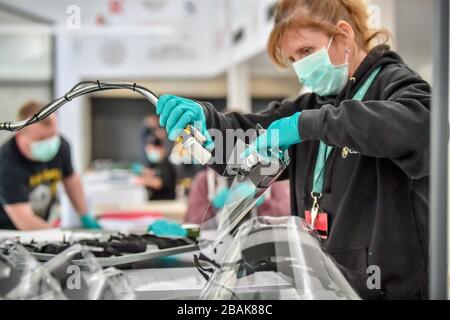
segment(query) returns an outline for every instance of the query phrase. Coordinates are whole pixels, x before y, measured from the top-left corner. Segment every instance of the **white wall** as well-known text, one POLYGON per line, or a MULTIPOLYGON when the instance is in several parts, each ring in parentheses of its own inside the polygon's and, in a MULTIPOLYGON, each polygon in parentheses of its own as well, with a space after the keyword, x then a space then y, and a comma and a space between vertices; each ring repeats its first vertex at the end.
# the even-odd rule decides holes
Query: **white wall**
MULTIPOLYGON (((19 83, 16 85, 9 85, 5 86, 0 84, 0 121, 10 121, 15 120, 20 107, 31 99, 40 102, 44 103, 51 100, 51 90, 49 85, 34 85, 30 86, 26 85, 20 85, 19 83)), ((0 145, 12 136, 12 133, 1 131, 0 134, 0 145)))
MULTIPOLYGON (((9 121, 16 120, 17 112, 22 105, 30 100, 46 103, 52 98, 52 90, 51 86, 52 74, 52 53, 51 38, 47 35, 29 35, 25 34, 17 35, 13 35, 6 33, 0 33, 0 121, 9 121)), ((32 28, 40 24, 20 16, 4 11, 0 9, 0 29, 7 24, 18 24, 32 28)), ((7 140, 13 134, 2 131, 0 134, 0 144, 7 140)))

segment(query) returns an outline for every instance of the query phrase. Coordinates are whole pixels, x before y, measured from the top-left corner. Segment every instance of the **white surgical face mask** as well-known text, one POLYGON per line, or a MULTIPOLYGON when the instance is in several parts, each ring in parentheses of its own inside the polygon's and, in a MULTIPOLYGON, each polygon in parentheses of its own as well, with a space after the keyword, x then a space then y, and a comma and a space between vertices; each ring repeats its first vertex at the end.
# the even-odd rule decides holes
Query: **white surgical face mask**
POLYGON ((327 48, 324 47, 320 50, 294 63, 293 68, 298 77, 300 83, 313 92, 320 96, 326 96, 337 95, 346 85, 349 77, 348 50, 346 53, 346 62, 340 66, 336 66, 331 63, 328 51, 331 45, 333 38, 332 36, 327 48))
POLYGON ((31 158, 36 161, 41 162, 49 162, 55 157, 59 150, 61 145, 61 138, 57 135, 48 139, 34 142, 31 143, 31 158))
POLYGON ((155 164, 160 163, 162 159, 161 160, 161 156, 159 152, 153 150, 151 151, 146 151, 146 156, 150 163, 155 164))

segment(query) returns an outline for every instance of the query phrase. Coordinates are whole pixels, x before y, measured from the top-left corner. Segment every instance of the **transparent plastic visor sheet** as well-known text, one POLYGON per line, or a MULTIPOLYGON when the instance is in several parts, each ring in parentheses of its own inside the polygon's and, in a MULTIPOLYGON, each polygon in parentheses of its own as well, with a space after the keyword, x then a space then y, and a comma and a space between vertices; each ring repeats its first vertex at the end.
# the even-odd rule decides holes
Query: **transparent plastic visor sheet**
POLYGON ((88 247, 75 244, 59 254, 45 264, 41 264, 21 245, 11 240, 0 241, 0 299, 4 299, 63 300, 67 299, 82 300, 128 300, 136 298, 134 293, 125 277, 119 270, 112 268, 103 270, 94 256, 88 247), (84 269, 74 265, 72 261, 78 254, 87 261, 84 269))
MULTIPOLYGON (((242 154, 249 146, 241 140, 237 140, 225 170, 222 175, 232 181, 229 185, 229 189, 222 208, 217 210, 215 214, 211 216, 206 215, 209 209, 205 213, 201 227, 199 240, 200 250, 203 256, 220 263, 220 258, 228 247, 234 233, 241 223, 248 219, 252 214, 252 209, 255 208, 272 183, 275 182, 288 166, 289 162, 289 157, 287 152, 267 152, 267 154, 262 155, 255 152, 246 158, 242 158, 242 154)), ((208 207, 213 207, 211 202, 208 207)))
POLYGON ((59 299, 66 299, 58 282, 47 270, 43 269, 39 262, 21 245, 12 240, 2 240, 0 243, 0 265, 3 265, 3 270, 7 270, 0 275, 0 299, 31 299, 36 300, 59 299))
POLYGON ((229 243, 228 247, 203 290, 200 298, 210 300, 335 300, 360 299, 349 284, 332 258, 325 253, 321 247, 318 237, 312 231, 307 223, 299 217, 258 217, 249 219, 243 223, 229 243))
POLYGON ((222 208, 212 215, 205 213, 200 232, 200 255, 196 257, 196 263, 200 272, 208 281, 201 295, 201 299, 238 300, 293 299, 305 300, 340 299, 360 299, 343 275, 342 270, 322 248, 318 237, 305 220, 295 216, 285 217, 255 217, 252 211, 270 187, 280 176, 290 163, 287 152, 282 153, 269 151, 259 157, 241 159, 240 155, 248 146, 238 139, 223 175, 230 177, 231 184, 222 208))

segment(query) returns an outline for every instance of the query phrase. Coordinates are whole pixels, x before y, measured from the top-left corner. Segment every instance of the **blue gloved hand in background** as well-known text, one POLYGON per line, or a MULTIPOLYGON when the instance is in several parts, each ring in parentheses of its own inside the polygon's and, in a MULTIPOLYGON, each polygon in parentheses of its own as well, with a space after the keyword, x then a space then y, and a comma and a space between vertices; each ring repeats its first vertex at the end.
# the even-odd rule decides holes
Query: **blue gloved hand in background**
MULTIPOLYGON (((235 185, 231 188, 224 188, 219 191, 214 197, 211 202, 212 206, 217 209, 222 209, 225 205, 241 200, 245 198, 253 197, 256 195, 257 189, 254 185, 248 182, 242 182, 244 183, 239 183, 235 185)), ((256 201, 255 207, 258 207, 264 203, 265 197, 263 196, 256 201)))
POLYGON ((185 229, 179 224, 178 223, 166 220, 157 220, 151 224, 148 228, 148 231, 151 232, 157 236, 162 237, 185 237, 188 235, 188 231, 185 229))
POLYGON ((181 131, 189 125, 192 125, 198 129, 207 139, 207 143, 209 146, 212 142, 211 138, 207 130, 205 114, 202 106, 197 102, 184 98, 166 94, 160 97, 157 104, 157 113, 160 117, 160 125, 166 129, 169 139, 173 141, 180 135, 181 131))
POLYGON ((255 207, 258 207, 262 205, 262 203, 263 205, 266 199, 264 195, 258 199, 255 204, 255 207))
POLYGON ((290 146, 301 143, 302 140, 300 135, 299 126, 299 119, 301 115, 301 111, 289 117, 283 118, 276 121, 271 124, 264 134, 258 137, 255 141, 243 154, 244 157, 250 154, 254 150, 259 152, 267 150, 272 148, 283 151, 287 150, 290 146))
POLYGON ((144 166, 140 163, 133 163, 131 166, 131 170, 135 175, 140 176, 143 172, 144 166))
POLYGON ((219 209, 223 208, 225 205, 230 192, 229 188, 224 188, 217 192, 216 194, 212 200, 211 203, 214 208, 219 209))
POLYGON ((88 229, 101 229, 101 227, 98 223, 96 219, 89 214, 85 214, 80 217, 83 228, 88 229))

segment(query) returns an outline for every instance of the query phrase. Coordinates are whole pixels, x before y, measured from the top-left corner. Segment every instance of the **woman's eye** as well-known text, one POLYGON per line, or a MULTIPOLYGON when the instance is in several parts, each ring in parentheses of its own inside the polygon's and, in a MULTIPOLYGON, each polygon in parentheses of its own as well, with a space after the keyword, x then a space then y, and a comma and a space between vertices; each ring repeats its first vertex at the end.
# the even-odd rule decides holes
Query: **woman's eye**
POLYGON ((310 55, 313 51, 313 49, 309 47, 307 48, 302 49, 302 52, 304 56, 310 55))

